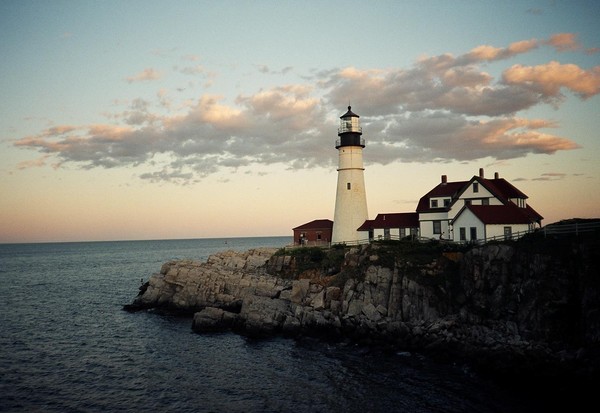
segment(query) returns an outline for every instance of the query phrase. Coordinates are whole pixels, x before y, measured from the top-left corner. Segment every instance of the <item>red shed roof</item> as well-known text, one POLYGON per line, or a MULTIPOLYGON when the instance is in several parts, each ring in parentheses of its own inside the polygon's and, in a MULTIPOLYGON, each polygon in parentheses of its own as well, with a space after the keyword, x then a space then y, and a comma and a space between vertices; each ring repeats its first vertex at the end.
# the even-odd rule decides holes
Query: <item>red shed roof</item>
POLYGON ((371 229, 396 228, 419 228, 418 214, 415 212, 410 212, 408 213, 388 213, 378 214, 374 220, 368 220, 359 227, 357 231, 365 231, 371 229))
POLYGON ((331 230, 333 226, 333 221, 332 221, 328 219, 318 219, 320 220, 315 220, 304 224, 297 227, 293 228, 294 232, 296 230, 327 230, 327 229, 331 230))

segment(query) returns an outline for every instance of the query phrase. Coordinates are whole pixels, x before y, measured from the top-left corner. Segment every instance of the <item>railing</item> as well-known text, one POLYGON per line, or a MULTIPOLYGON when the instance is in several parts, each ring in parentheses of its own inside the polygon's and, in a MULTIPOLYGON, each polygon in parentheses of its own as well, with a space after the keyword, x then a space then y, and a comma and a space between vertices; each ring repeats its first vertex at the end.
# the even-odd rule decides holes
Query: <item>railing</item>
POLYGON ((485 239, 471 240, 467 240, 459 241, 462 243, 473 243, 478 245, 482 245, 488 243, 488 242, 499 241, 517 240, 525 235, 535 232, 540 230, 531 229, 533 230, 529 230, 516 232, 509 234, 504 234, 486 238, 485 239))
POLYGON ((462 243, 474 243, 478 245, 482 245, 490 242, 497 241, 516 240, 527 234, 541 232, 546 237, 550 235, 566 235, 575 234, 576 236, 583 233, 587 233, 596 231, 600 231, 600 222, 588 222, 568 224, 551 224, 542 228, 533 229, 529 230, 512 233, 509 235, 500 235, 483 239, 458 241, 462 243))
MULTIPOLYGON (((351 246, 366 244, 378 241, 391 240, 404 240, 408 238, 416 242, 425 242, 438 241, 444 243, 450 243, 483 245, 490 242, 497 241, 516 240, 530 233, 543 233, 544 237, 551 235, 566 235, 573 234, 577 235, 596 231, 600 231, 600 221, 589 222, 569 224, 551 225, 540 228, 506 234, 496 236, 483 239, 456 241, 449 239, 430 238, 415 236, 410 236, 400 237, 399 235, 379 236, 375 238, 368 238, 357 240, 336 243, 351 246)), ((288 248, 303 247, 330 247, 333 243, 326 241, 311 241, 301 245, 296 244, 288 248)))
POLYGON ((566 224, 554 225, 552 224, 541 229, 545 236, 550 235, 554 235, 573 234, 577 235, 581 233, 592 232, 600 230, 600 221, 593 222, 584 222, 580 223, 566 224))
MULTIPOLYGON (((347 144, 347 146, 366 146, 365 143, 365 138, 362 138, 361 136, 359 143, 357 144, 356 142, 352 142, 352 144, 347 144)), ((336 139, 335 146, 337 148, 341 146, 342 146, 341 139, 336 139)))
POLYGON ((330 242, 329 241, 321 240, 316 240, 308 241, 310 240, 305 240, 301 243, 294 243, 294 246, 301 247, 312 247, 319 246, 317 247, 326 246, 330 246, 330 242))

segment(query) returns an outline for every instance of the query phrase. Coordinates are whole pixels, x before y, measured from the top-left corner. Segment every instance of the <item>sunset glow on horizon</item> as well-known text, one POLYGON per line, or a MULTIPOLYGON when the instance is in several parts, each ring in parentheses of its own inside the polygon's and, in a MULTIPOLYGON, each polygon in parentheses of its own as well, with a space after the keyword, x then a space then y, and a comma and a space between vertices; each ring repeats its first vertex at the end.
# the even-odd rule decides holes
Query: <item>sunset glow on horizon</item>
POLYGON ((362 2, 356 1, 260 2, 57 1, 49 2, 9 1, 0 3, 1 52, 0 81, 4 94, 0 104, 0 243, 233 237, 292 235, 292 228, 315 219, 333 219, 336 182, 338 120, 350 103, 363 126, 366 193, 370 219, 379 213, 414 212, 419 198, 437 185, 442 174, 450 181, 467 181, 483 167, 487 178, 497 173, 529 196, 528 203, 544 217, 544 225, 568 218, 600 218, 600 29, 600 3, 594 1, 362 2))

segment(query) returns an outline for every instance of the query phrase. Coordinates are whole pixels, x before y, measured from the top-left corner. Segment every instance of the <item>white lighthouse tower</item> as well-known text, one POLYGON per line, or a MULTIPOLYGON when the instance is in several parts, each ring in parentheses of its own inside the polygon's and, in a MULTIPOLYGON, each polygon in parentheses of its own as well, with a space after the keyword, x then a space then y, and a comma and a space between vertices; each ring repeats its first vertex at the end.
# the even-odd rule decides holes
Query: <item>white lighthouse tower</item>
POLYGON ((358 115, 352 112, 348 105, 348 111, 342 116, 338 133, 339 138, 335 143, 339 153, 337 189, 332 236, 332 243, 355 243, 359 241, 359 234, 357 230, 368 218, 362 153, 365 145, 358 115))

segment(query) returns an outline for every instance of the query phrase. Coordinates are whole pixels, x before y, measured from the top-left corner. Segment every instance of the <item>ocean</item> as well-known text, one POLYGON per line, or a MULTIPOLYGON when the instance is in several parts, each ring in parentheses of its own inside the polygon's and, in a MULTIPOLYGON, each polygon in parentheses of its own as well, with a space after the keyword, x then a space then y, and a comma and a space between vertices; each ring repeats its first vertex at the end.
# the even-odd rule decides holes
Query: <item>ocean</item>
POLYGON ((191 331, 191 319, 146 312, 129 313, 121 309, 135 298, 142 279, 146 280, 168 260, 183 258, 205 260, 210 254, 227 249, 242 250, 261 246, 280 247, 291 242, 291 237, 246 238, 31 244, 0 244, 0 411, 22 412, 360 412, 514 412, 535 410, 536 402, 513 390, 506 389, 476 375, 465 366, 435 363, 422 355, 361 347, 347 343, 331 343, 308 338, 297 340, 280 337, 258 340, 231 333, 196 334, 191 331))

